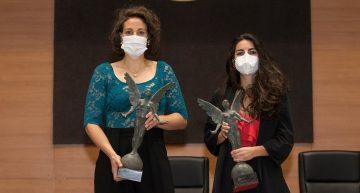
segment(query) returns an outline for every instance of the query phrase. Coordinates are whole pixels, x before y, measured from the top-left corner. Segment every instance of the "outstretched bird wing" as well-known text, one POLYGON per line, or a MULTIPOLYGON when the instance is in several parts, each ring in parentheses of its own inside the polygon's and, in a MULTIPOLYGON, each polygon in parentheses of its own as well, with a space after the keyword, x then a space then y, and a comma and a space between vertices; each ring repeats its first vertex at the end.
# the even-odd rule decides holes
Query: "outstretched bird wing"
POLYGON ((125 79, 128 86, 129 99, 132 106, 136 106, 138 104, 141 97, 140 93, 135 82, 132 78, 128 73, 125 73, 125 79))
POLYGON ((150 100, 155 107, 155 110, 157 110, 158 104, 163 96, 166 92, 168 90, 174 86, 176 84, 172 82, 171 82, 169 83, 168 83, 157 91, 151 98, 150 100))
POLYGON ((217 124, 222 124, 223 121, 222 112, 221 110, 212 104, 204 100, 198 98, 197 103, 198 101, 199 106, 206 111, 207 115, 210 116, 214 123, 215 122, 217 124))

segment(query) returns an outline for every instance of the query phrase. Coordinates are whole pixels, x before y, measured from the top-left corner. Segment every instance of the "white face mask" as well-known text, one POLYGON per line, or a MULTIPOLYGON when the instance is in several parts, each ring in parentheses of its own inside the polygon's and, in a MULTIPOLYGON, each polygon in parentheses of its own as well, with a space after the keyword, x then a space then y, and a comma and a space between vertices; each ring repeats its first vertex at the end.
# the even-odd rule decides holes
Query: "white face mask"
POLYGON ((130 35, 132 36, 123 36, 122 39, 122 43, 121 47, 124 51, 126 53, 133 58, 137 58, 143 54, 147 49, 146 44, 147 46, 147 38, 135 35, 130 35))
POLYGON ((238 71, 242 74, 247 75, 251 75, 255 73, 258 69, 259 65, 259 61, 258 56, 250 55, 247 53, 245 53, 245 54, 241 56, 237 56, 235 59, 235 66, 238 71))

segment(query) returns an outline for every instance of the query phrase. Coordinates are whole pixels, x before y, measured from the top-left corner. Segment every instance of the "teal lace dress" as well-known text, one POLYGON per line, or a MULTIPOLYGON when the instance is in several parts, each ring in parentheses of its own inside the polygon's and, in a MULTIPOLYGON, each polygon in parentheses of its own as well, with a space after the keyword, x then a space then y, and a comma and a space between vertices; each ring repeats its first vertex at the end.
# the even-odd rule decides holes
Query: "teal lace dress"
MULTIPOLYGON (((99 65, 95 70, 91 79, 86 99, 84 118, 84 127, 88 124, 95 124, 100 126, 106 135, 115 151, 121 156, 131 151, 131 143, 136 115, 136 110, 126 118, 121 115, 122 112, 126 112, 130 109, 131 105, 129 100, 128 87, 126 83, 119 80, 115 74, 110 63, 106 62, 99 65)), ((143 169, 143 174, 141 183, 124 180, 115 183, 112 176, 110 159, 100 150, 95 170, 95 193, 143 192, 152 193, 173 193, 174 189, 167 154, 163 137, 163 130, 159 128, 153 128, 146 132, 142 144, 138 150, 144 164, 143 169)), ((153 94, 164 85, 170 82, 174 82, 175 86, 166 92, 159 104, 157 113, 160 115, 166 114, 179 113, 183 118, 188 119, 187 111, 180 87, 179 83, 171 67, 164 61, 157 61, 155 77, 145 82, 137 84, 139 89, 142 94, 145 89, 150 89, 153 94)))

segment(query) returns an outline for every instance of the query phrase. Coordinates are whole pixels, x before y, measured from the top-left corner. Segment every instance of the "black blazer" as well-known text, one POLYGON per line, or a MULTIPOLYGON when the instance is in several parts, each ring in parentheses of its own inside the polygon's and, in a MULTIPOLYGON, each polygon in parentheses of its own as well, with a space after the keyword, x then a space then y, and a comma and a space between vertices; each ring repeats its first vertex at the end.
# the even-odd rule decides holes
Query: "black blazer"
MULTIPOLYGON (((265 147, 269 155, 265 157, 257 157, 247 162, 249 164, 253 167, 258 176, 259 182, 259 186, 255 189, 240 193, 250 192, 273 193, 286 193, 290 192, 287 186, 282 173, 281 164, 288 156, 293 146, 293 131, 292 123, 289 111, 289 106, 287 96, 284 96, 279 107, 279 114, 271 118, 260 117, 260 127, 257 141, 257 145, 261 145, 265 147)), ((218 157, 216 165, 215 175, 213 189, 213 193, 229 193, 233 192, 233 183, 231 177, 231 170, 235 163, 230 154, 231 146, 228 140, 226 140, 217 146, 217 137, 220 131, 215 135, 210 133, 210 131, 215 129, 216 126, 209 117, 205 125, 204 136, 204 141, 209 151, 214 155, 218 157)), ((232 102, 236 91, 228 88, 225 92, 225 97, 223 98, 218 91, 212 98, 211 103, 222 108, 221 104, 223 99, 225 98, 232 102)))

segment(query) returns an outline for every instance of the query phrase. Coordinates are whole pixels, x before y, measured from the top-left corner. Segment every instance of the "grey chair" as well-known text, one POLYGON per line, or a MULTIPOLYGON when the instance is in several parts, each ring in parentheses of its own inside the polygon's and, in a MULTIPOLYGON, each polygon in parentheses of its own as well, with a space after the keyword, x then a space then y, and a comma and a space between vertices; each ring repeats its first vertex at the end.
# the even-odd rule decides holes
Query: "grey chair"
POLYGON ((360 193, 360 151, 309 151, 299 153, 298 162, 299 160, 299 178, 300 192, 303 193, 360 193))
POLYGON ((209 161, 207 157, 201 157, 179 156, 170 156, 169 159, 173 177, 175 189, 175 193, 209 193, 209 161))

